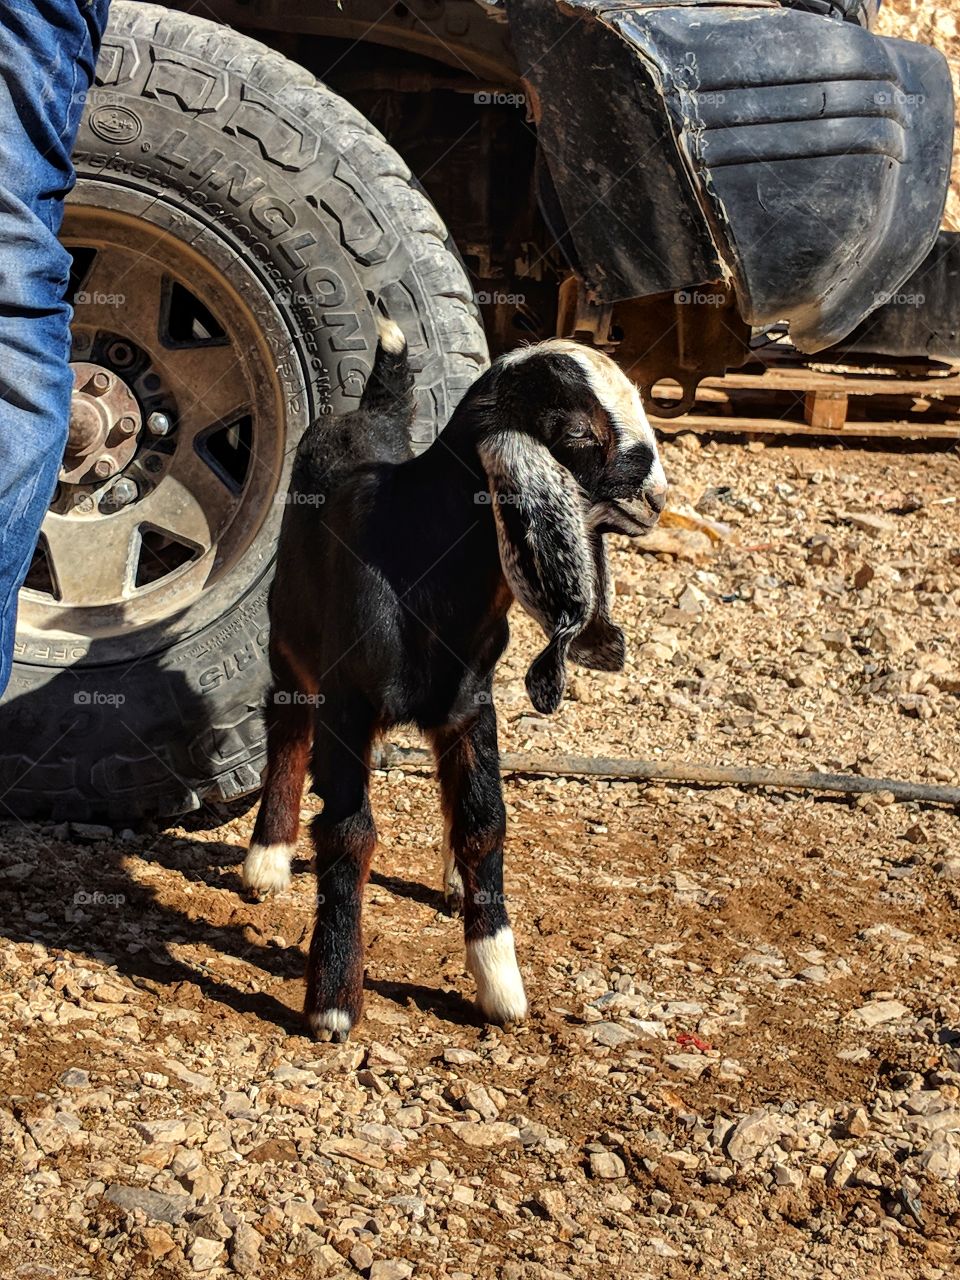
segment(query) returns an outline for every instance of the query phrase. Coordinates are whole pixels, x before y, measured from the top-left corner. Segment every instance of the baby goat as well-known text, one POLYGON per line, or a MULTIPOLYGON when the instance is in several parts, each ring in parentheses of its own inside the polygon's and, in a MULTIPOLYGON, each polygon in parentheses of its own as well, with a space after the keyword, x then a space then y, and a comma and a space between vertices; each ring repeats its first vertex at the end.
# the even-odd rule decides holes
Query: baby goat
POLYGON ((361 899, 377 837, 367 794, 371 744, 388 727, 413 722, 426 734, 435 752, 445 821, 444 888, 449 903, 463 909, 467 960, 485 1019, 498 1023, 522 1019, 528 1009, 503 894, 505 815, 500 782, 492 673, 508 642, 507 613, 515 596, 549 637, 527 672, 526 689, 536 709, 555 712, 565 691, 565 660, 608 672, 623 668, 624 634, 609 620, 610 586, 602 538, 610 530, 634 536, 651 529, 664 505, 666 485, 654 438, 635 388, 607 356, 569 341, 552 340, 504 355, 474 383, 433 445, 415 458, 408 441, 415 400, 405 341, 395 323, 381 320, 378 353, 358 410, 337 420, 321 419, 308 430, 297 452, 270 601, 272 689, 267 701, 268 765, 260 810, 244 867, 244 884, 261 894, 285 888, 298 831, 301 792, 308 763, 324 809, 312 822, 318 886, 317 918, 308 957, 305 1016, 312 1032, 344 1040, 362 1011, 361 899))

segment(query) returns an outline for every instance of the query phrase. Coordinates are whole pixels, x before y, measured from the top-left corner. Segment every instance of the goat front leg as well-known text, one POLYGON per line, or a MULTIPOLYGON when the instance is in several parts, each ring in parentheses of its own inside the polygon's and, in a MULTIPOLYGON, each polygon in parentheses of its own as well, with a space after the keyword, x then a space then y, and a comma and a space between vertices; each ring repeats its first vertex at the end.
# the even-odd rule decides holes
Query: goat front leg
POLYGON ((313 710, 307 697, 288 673, 276 670, 275 679, 266 701, 267 740, 267 768, 263 792, 251 842, 244 863, 242 877, 244 886, 256 894, 263 895, 283 891, 290 883, 290 866, 295 850, 299 828, 302 794, 313 731, 313 710))
POLYGON ((317 914, 308 957, 304 1015, 312 1033, 343 1042, 362 1013, 363 997, 363 946, 361 922, 362 898, 377 837, 369 801, 369 754, 373 726, 368 720, 337 714, 333 708, 320 708, 315 719, 313 760, 314 790, 323 800, 323 810, 312 822, 312 835, 316 854, 317 914))
MULTIPOLYGON (((491 703, 482 705, 468 725, 437 731, 432 735, 449 846, 462 887, 467 968, 476 981, 479 1007, 488 1021, 498 1024, 522 1020, 527 1013, 527 1002, 516 958, 514 939, 506 907, 503 886, 503 848, 506 820, 501 787, 495 711, 491 703)), ((445 886, 451 881, 445 871, 445 886)))

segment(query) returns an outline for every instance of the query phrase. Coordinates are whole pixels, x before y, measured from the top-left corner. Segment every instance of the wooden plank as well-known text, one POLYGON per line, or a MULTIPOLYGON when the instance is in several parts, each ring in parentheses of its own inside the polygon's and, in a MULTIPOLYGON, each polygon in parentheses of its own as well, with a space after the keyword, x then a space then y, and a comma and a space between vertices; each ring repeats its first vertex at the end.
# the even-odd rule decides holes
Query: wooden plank
POLYGON ((952 375, 908 378, 877 374, 858 376, 846 374, 829 374, 798 366, 794 367, 768 367, 761 373, 734 371, 722 376, 705 378, 699 385, 730 390, 758 390, 766 388, 788 391, 805 392, 809 391, 842 392, 848 395, 888 395, 942 398, 948 396, 960 396, 960 376, 952 375))
MULTIPOLYGON (((700 381, 694 412, 670 418, 651 413, 651 420, 662 432, 699 431, 918 439, 960 439, 960 404, 941 403, 951 397, 960 400, 960 375, 951 373, 940 377, 930 374, 911 378, 874 373, 859 375, 812 370, 804 366, 783 363, 752 372, 739 370, 700 381), (874 420, 849 419, 850 397, 856 397, 861 413, 870 403, 874 420), (927 409, 949 420, 932 422, 918 414, 927 409), (804 421, 798 420, 802 408, 804 421)), ((664 387, 664 397, 680 397, 680 388, 664 387)))
POLYGON ((911 439, 960 439, 960 421, 944 423, 887 422, 859 421, 848 422, 841 433, 824 431, 805 423, 782 418, 739 417, 734 415, 713 417, 707 414, 688 414, 680 417, 665 418, 649 415, 651 423, 660 431, 666 433, 677 433, 685 431, 760 434, 779 434, 820 436, 841 434, 845 437, 885 437, 911 439))
POLYGON ((812 428, 830 433, 842 431, 846 423, 848 407, 848 397, 844 392, 830 391, 811 391, 804 395, 804 420, 812 428))
MULTIPOLYGON (((805 394, 809 392, 839 393, 860 396, 880 396, 940 399, 953 396, 960 397, 960 378, 955 377, 906 379, 877 376, 866 378, 847 377, 843 375, 826 375, 800 368, 787 370, 777 368, 755 373, 731 372, 723 376, 712 376, 702 379, 698 386, 697 396, 702 398, 704 390, 712 393, 710 397, 734 391, 805 394)), ((682 388, 665 386, 657 389, 657 396, 666 399, 681 397, 682 388)))

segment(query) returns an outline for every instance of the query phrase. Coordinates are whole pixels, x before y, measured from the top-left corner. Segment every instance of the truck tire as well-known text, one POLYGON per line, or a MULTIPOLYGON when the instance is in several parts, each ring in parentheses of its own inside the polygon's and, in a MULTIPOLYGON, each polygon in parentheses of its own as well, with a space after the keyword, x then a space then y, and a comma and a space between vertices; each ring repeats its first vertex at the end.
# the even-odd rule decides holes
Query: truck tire
POLYGON ((487 360, 486 347, 466 274, 439 217, 398 155, 359 113, 297 65, 251 39, 209 21, 148 4, 115 1, 75 150, 78 181, 67 208, 62 237, 73 253, 75 401, 101 434, 71 436, 64 468, 21 598, 14 674, 0 709, 0 817, 121 822, 176 815, 256 790, 265 758, 261 703, 268 674, 266 597, 293 450, 310 420, 355 406, 373 360, 378 308, 399 323, 408 341, 418 389, 415 447, 425 447, 487 360))

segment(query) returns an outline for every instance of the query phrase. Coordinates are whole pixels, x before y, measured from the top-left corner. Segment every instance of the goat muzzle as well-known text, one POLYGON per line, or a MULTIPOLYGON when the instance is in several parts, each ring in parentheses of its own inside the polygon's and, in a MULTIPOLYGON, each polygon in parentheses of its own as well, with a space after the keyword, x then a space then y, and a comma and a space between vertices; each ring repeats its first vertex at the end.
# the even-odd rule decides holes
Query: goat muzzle
POLYGON ((641 536, 653 529, 657 523, 666 503, 666 485, 645 489, 637 498, 611 500, 604 504, 601 515, 601 526, 604 531, 611 531, 634 537, 641 536))

